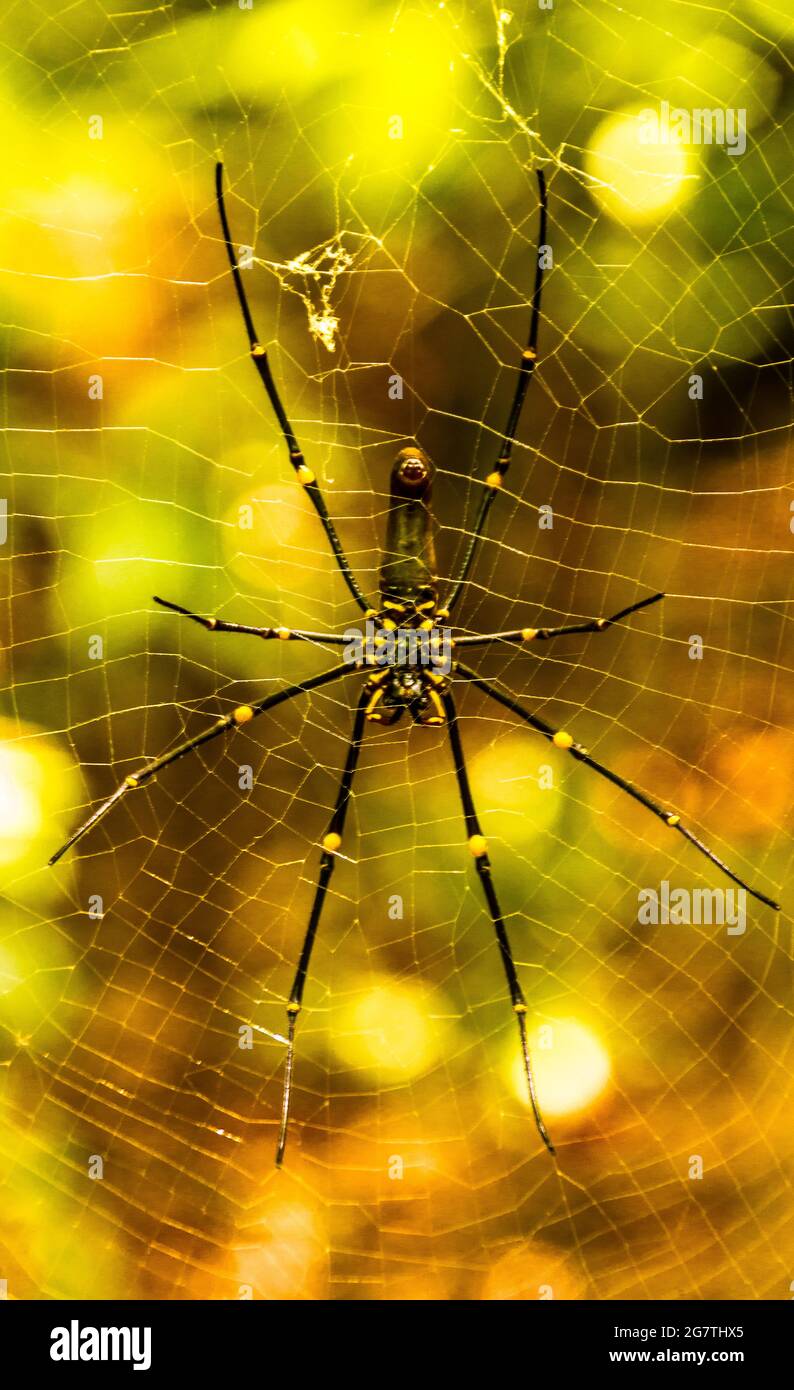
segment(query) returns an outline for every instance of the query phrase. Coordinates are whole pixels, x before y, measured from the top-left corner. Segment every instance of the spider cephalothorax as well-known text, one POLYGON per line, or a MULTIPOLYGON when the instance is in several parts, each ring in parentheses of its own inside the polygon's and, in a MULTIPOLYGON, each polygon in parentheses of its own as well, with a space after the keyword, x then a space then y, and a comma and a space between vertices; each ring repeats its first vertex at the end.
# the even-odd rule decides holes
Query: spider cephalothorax
MULTIPOLYGON (((235 253, 223 199, 221 164, 216 168, 216 190, 225 245, 255 367, 276 414, 295 474, 318 514, 339 569, 365 620, 365 636, 356 628, 343 634, 254 626, 201 615, 161 598, 155 601, 215 632, 345 647, 344 662, 221 715, 212 726, 131 773, 50 858, 53 864, 130 791, 151 781, 164 767, 286 702, 357 672, 367 677, 359 696, 336 802, 323 837, 313 903, 288 1002, 288 1044, 276 1160, 279 1165, 284 1155, 291 1102, 295 1031, 323 905, 340 849, 366 721, 393 724, 406 712, 420 725, 445 724, 468 840, 501 957, 511 1004, 516 1018, 529 1097, 540 1136, 554 1154, 537 1102, 526 1025, 527 1008, 493 881, 490 861, 469 782, 452 685, 474 686, 552 744, 617 787, 682 836, 731 879, 771 908, 779 904, 744 882, 668 810, 592 756, 569 732, 554 727, 452 657, 452 636, 445 623, 463 591, 491 507, 509 467, 521 411, 537 359, 543 259, 537 256, 528 342, 522 356, 511 408, 492 468, 488 473, 465 551, 445 600, 439 604, 431 503, 434 466, 421 448, 411 443, 398 453, 391 471, 389 512, 380 577, 380 606, 371 609, 348 561, 313 472, 306 464, 272 376, 266 348, 258 341, 235 253)), ((455 640, 458 649, 541 641, 577 634, 600 633, 665 596, 656 592, 608 616, 557 627, 524 627, 508 631, 462 634, 455 640)), ((537 171, 540 196, 539 248, 546 245, 546 188, 542 171, 537 171)))

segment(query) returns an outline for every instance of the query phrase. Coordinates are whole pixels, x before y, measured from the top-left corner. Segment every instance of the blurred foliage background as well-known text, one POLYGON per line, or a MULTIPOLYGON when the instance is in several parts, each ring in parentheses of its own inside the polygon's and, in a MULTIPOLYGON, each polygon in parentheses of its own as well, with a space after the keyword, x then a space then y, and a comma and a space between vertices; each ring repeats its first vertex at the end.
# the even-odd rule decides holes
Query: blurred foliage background
POLYGON ((1 548, 4 686, 0 778, 0 1152, 3 1158, 0 1272, 12 1297, 297 1298, 789 1298, 794 1268, 789 800, 794 751, 788 635, 792 320, 792 12, 783 3, 552 5, 320 2, 63 7, 50 1, 3 14, 1 275, 5 540, 1 548), (525 336, 537 225, 536 166, 547 170, 553 267, 546 282, 539 365, 509 479, 457 616, 472 631, 610 613, 659 588, 666 602, 602 636, 478 654, 477 667, 681 813, 743 874, 785 902, 780 917, 750 900, 744 935, 713 926, 637 925, 638 888, 727 886, 683 841, 473 693, 461 691, 463 737, 530 1013, 542 1105, 560 1151, 555 1169, 528 1116, 501 967, 470 864, 443 730, 369 730, 344 849, 321 928, 299 1030, 293 1127, 284 1172, 273 1167, 283 1062, 284 1009, 309 909, 318 849, 346 749, 355 679, 287 707, 173 768, 126 803, 54 871, 45 860, 98 799, 141 762, 235 706, 327 663, 317 650, 210 634, 154 607, 152 594, 239 621, 342 630, 357 616, 285 454, 247 353, 213 205, 213 161, 225 159, 234 237, 254 250, 246 284, 290 413, 364 587, 375 592, 390 459, 412 437, 436 459, 439 568, 451 573, 493 458, 525 336), (746 110, 747 150, 638 143, 637 114, 659 104, 746 110), (240 1026, 254 1026, 254 1048, 238 1047, 240 1026))

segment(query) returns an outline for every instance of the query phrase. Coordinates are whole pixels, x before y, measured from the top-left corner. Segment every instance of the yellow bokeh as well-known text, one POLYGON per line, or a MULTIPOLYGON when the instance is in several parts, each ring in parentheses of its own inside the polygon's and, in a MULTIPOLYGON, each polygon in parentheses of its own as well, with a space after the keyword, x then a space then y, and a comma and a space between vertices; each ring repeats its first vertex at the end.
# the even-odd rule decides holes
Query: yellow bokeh
MULTIPOLYGON (((65 810, 76 798, 79 781, 74 764, 54 742, 41 738, 31 726, 18 727, 11 719, 0 722, 0 866, 19 875, 44 867, 60 831, 67 823, 65 810)), ((32 891, 37 896, 56 888, 54 877, 45 875, 32 891)), ((16 892, 25 897, 28 893, 23 882, 17 881, 16 892)))
POLYGON ((44 768, 30 750, 3 743, 0 747, 0 864, 12 863, 40 832, 43 819, 42 797, 44 788, 44 768))
POLYGON ((439 1000, 417 982, 399 982, 388 977, 362 983, 361 991, 355 993, 350 1001, 334 1012, 333 1050, 353 1069, 379 1073, 381 1077, 390 1075, 395 1080, 416 1077, 428 1070, 441 1056, 443 1026, 439 1022, 439 1000))
POLYGON ((23 977, 17 961, 9 949, 0 946, 0 996, 10 993, 22 982, 23 977))
POLYGON ((471 772, 477 786, 483 825, 491 835, 497 835, 514 845, 532 840, 553 825, 560 811, 560 798, 555 793, 555 784, 545 785, 547 779, 539 770, 550 762, 544 747, 529 742, 521 731, 516 731, 484 748, 472 759, 471 772))
MULTIPOLYGON (((611 1062, 607 1050, 591 1028, 573 1018, 555 1021, 539 1030, 530 1030, 530 1047, 540 1109, 546 1117, 567 1115, 583 1111, 592 1105, 604 1092, 610 1080, 611 1062)), ((526 1079, 522 1059, 517 1056, 512 1067, 513 1087, 517 1095, 528 1103, 526 1079)))
POLYGON ((642 139, 648 128, 642 117, 646 108, 632 107, 605 119, 596 129, 587 152, 586 170, 592 181, 591 194, 602 209, 615 221, 628 226, 637 226, 662 220, 665 215, 681 205, 696 188, 696 160, 690 149, 675 141, 642 139))

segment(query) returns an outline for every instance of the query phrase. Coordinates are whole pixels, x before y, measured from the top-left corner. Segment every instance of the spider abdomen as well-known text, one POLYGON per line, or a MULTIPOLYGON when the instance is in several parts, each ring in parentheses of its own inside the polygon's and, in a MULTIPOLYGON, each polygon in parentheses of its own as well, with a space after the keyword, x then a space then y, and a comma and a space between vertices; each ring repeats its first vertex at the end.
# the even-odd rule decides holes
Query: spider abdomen
POLYGON ((380 579, 381 594, 384 600, 423 602, 433 602, 436 596, 436 565, 431 506, 433 465, 425 453, 415 445, 399 451, 392 469, 390 484, 390 501, 380 579))

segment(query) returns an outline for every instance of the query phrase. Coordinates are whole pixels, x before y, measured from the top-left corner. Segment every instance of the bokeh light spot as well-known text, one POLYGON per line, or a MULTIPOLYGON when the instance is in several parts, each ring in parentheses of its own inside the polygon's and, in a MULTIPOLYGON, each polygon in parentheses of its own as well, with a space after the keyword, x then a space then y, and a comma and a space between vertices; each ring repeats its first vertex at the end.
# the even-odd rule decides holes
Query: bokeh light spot
MULTIPOLYGON (((352 1067, 389 1072, 396 1078, 417 1076, 426 1071, 439 1055, 439 1032, 430 1014, 431 1002, 426 992, 417 984, 399 983, 390 979, 373 983, 369 981, 349 1004, 345 1005, 338 1016, 334 1044, 337 1053, 352 1067)), ((432 1006, 434 1014, 438 1012, 437 1002, 432 1006)))
MULTIPOLYGON (((610 1078, 611 1066, 609 1055, 600 1040, 591 1029, 574 1018, 555 1021, 544 1030, 530 1030, 530 1046, 540 1108, 545 1117, 568 1114, 586 1109, 602 1094, 610 1078)), ((513 1085, 517 1094, 528 1104, 526 1079, 522 1059, 517 1055, 512 1069, 513 1085)))
POLYGON ((633 108, 606 118, 598 127, 587 152, 586 170, 596 182, 590 191, 603 210, 616 221, 626 225, 636 225, 655 221, 681 203, 697 186, 695 175, 696 159, 691 150, 676 141, 643 141, 643 108, 633 108))
POLYGON ((41 832, 43 817, 41 799, 44 776, 43 768, 33 753, 26 749, 6 744, 0 746, 0 864, 14 863, 41 832))

